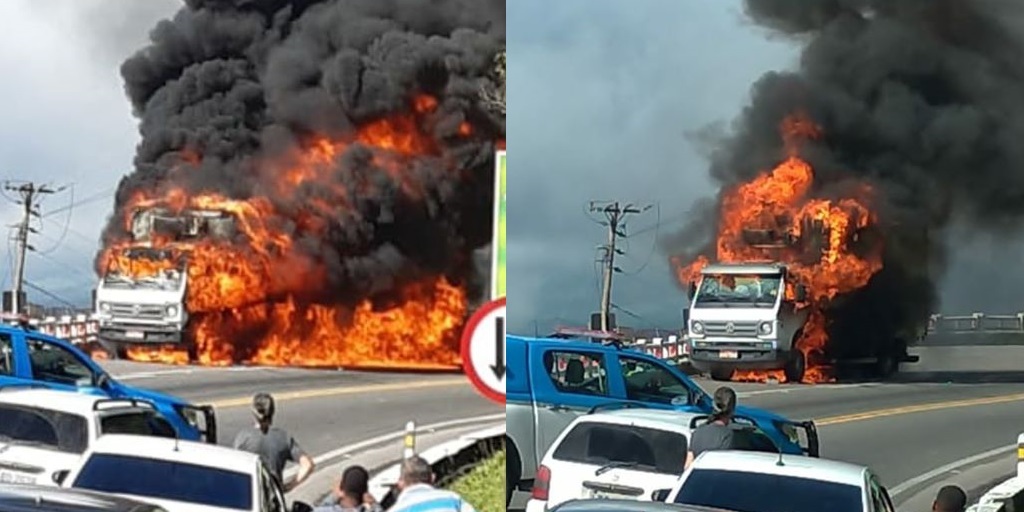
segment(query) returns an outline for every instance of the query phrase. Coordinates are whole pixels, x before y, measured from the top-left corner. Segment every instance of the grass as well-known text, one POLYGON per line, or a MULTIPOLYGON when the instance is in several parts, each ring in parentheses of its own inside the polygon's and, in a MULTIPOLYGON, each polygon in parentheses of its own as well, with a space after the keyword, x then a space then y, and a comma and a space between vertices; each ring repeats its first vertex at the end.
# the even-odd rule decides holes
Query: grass
POLYGON ((449 490, 457 492, 479 512, 505 512, 505 472, 506 458, 504 450, 502 450, 470 471, 464 476, 458 479, 448 486, 449 490))

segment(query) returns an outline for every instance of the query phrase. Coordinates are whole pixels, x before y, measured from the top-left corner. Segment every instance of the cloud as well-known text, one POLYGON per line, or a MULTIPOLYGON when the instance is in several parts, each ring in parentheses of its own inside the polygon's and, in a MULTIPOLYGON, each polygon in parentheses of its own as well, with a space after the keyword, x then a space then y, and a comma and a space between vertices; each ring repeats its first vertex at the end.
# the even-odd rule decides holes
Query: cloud
MULTIPOLYGON (((713 123, 730 122, 748 98, 750 84, 766 70, 789 67, 796 53, 789 43, 767 41, 762 33, 745 28, 737 1, 696 3, 653 0, 626 2, 619 0, 518 0, 507 5, 510 18, 509 131, 514 154, 509 211, 511 330, 522 332, 546 331, 556 324, 583 324, 599 304, 594 262, 596 246, 606 239, 606 230, 583 213, 589 199, 607 199, 659 204, 663 235, 674 230, 696 199, 714 192, 707 177, 707 164, 690 137, 713 123)), ((614 302, 641 317, 637 319, 620 312, 619 323, 678 327, 684 296, 671 277, 663 256, 653 249, 657 210, 628 220, 627 231, 645 232, 623 243, 627 253, 616 264, 625 272, 614 280, 614 302)))
MULTIPOLYGON (((29 287, 30 300, 50 304, 66 301, 88 306, 95 281, 91 266, 103 221, 111 211, 113 189, 121 177, 130 170, 138 135, 118 72, 119 63, 138 48, 156 19, 172 14, 181 2, 166 0, 15 0, 0 2, 0 18, 5 19, 5 29, 0 35, 0 69, 4 69, 4 80, 0 82, 0 98, 5 98, 0 124, 0 178, 28 180, 56 185, 74 184, 75 200, 93 199, 73 209, 46 216, 36 226, 40 233, 31 238, 37 251, 29 255, 26 268, 26 280, 56 296, 59 300, 29 287)), ((41 208, 44 213, 70 204, 70 190, 46 199, 41 208)), ((7 225, 21 220, 17 206, 8 201, 1 201, 0 216, 7 225)), ((6 268, 13 268, 13 259, 6 247, 0 250, 6 268)), ((10 274, 4 272, 0 277, 3 289, 11 287, 10 274)))

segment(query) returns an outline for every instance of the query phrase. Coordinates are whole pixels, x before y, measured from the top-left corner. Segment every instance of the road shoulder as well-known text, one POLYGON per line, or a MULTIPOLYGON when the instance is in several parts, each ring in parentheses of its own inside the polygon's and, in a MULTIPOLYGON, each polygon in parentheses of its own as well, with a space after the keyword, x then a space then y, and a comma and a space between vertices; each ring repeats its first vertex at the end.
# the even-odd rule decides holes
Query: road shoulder
POLYGON ((976 503, 985 492, 1011 477, 1016 473, 1016 459, 1013 452, 999 454, 987 459, 962 468, 951 469, 936 475, 925 482, 912 486, 894 498, 899 511, 914 512, 924 510, 931 510, 933 500, 941 487, 948 485, 958 485, 968 494, 968 504, 976 503))

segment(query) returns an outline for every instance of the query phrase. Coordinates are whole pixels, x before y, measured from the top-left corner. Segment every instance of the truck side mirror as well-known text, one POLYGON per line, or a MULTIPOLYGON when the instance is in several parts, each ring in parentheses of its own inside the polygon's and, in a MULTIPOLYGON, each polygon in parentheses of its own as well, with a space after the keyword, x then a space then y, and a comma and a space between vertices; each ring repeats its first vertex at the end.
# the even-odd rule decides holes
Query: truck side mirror
POLYGON ((688 295, 688 298, 692 300, 696 294, 697 289, 696 284, 697 283, 691 282, 688 285, 687 291, 688 295))
POLYGON ((682 311, 682 317, 684 329, 688 329, 690 313, 688 308, 683 308, 682 311))
POLYGON ((796 285, 795 292, 797 302, 803 302, 807 299, 806 294, 806 288, 802 285, 796 285))

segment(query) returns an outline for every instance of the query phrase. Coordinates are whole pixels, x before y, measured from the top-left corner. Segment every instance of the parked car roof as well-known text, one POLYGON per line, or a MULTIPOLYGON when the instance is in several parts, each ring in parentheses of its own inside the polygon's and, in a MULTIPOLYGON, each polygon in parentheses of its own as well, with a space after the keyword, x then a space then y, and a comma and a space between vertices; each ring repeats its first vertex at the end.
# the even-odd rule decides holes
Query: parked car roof
POLYGON ((780 455, 760 452, 738 451, 707 451, 698 456, 693 465, 693 470, 719 470, 787 476, 856 486, 860 487, 864 484, 867 467, 844 462, 786 454, 781 456, 783 464, 779 465, 780 455))
POLYGON ((131 499, 95 492, 54 487, 0 484, 0 510, 7 512, 167 512, 159 506, 131 499))
POLYGON ((553 508, 549 512, 732 512, 721 509, 692 505, 670 504, 659 502, 628 500, 606 499, 595 499, 591 500, 574 500, 563 503, 553 508))

